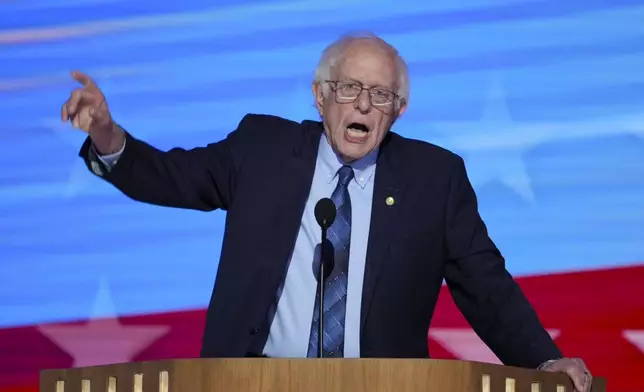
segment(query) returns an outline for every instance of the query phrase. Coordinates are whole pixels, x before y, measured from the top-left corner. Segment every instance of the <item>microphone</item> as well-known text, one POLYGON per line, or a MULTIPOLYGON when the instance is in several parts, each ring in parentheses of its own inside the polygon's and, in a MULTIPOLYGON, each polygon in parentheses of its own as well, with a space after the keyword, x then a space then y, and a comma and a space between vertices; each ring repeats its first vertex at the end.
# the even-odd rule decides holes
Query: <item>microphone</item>
POLYGON ((324 232, 331 226, 335 219, 336 215, 336 207, 333 201, 329 198, 321 198, 317 203, 314 210, 314 214, 317 222, 324 232))
POLYGON ((319 315, 318 338, 318 358, 323 358, 324 319, 324 283, 326 279, 331 273, 333 260, 332 253, 329 253, 329 248, 334 249, 327 239, 327 230, 333 223, 336 217, 336 207, 334 202, 329 198, 322 198, 317 203, 314 210, 315 218, 321 229, 320 257, 319 270, 317 276, 317 282, 318 284, 317 291, 319 295, 319 315))

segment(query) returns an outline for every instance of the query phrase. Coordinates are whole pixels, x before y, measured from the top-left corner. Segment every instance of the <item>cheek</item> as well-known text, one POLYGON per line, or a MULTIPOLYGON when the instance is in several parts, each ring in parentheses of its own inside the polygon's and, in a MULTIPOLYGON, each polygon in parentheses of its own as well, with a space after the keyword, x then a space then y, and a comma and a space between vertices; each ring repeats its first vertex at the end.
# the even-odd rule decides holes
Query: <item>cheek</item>
POLYGON ((389 122, 387 118, 381 117, 377 123, 378 125, 378 129, 376 133, 375 131, 374 138, 376 142, 377 142, 381 141, 384 137, 387 131, 391 125, 389 122))
POLYGON ((325 109, 325 116, 331 129, 335 131, 342 123, 343 115, 343 111, 336 104, 330 104, 325 109))

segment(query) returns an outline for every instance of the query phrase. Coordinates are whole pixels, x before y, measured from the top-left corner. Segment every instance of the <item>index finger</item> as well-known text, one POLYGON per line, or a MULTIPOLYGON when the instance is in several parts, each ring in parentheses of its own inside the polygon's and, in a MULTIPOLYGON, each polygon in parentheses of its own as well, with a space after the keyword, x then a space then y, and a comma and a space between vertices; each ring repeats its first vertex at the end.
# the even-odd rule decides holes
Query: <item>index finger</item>
POLYGON ((95 87, 96 85, 94 81, 87 75, 79 71, 73 71, 72 73, 72 77, 77 81, 83 85, 85 87, 95 87))

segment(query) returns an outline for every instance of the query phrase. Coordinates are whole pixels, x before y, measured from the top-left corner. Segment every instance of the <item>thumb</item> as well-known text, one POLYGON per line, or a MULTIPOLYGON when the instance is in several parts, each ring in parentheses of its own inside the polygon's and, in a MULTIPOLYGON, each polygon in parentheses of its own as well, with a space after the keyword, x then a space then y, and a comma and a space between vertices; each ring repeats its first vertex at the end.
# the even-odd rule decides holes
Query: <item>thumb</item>
POLYGON ((587 391, 586 387, 586 383, 587 379, 583 373, 581 375, 577 374, 575 376, 571 377, 572 379, 575 390, 576 391, 582 392, 586 392, 587 391))

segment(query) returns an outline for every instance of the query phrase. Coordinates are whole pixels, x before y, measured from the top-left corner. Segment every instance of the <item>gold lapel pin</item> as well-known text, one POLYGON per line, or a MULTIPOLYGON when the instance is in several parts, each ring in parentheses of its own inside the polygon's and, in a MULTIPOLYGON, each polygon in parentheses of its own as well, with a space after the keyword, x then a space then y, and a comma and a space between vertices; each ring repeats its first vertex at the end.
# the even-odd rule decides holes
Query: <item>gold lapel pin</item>
POLYGON ((386 198, 386 203, 388 206, 392 206, 394 203, 395 202, 393 197, 390 196, 386 198))

